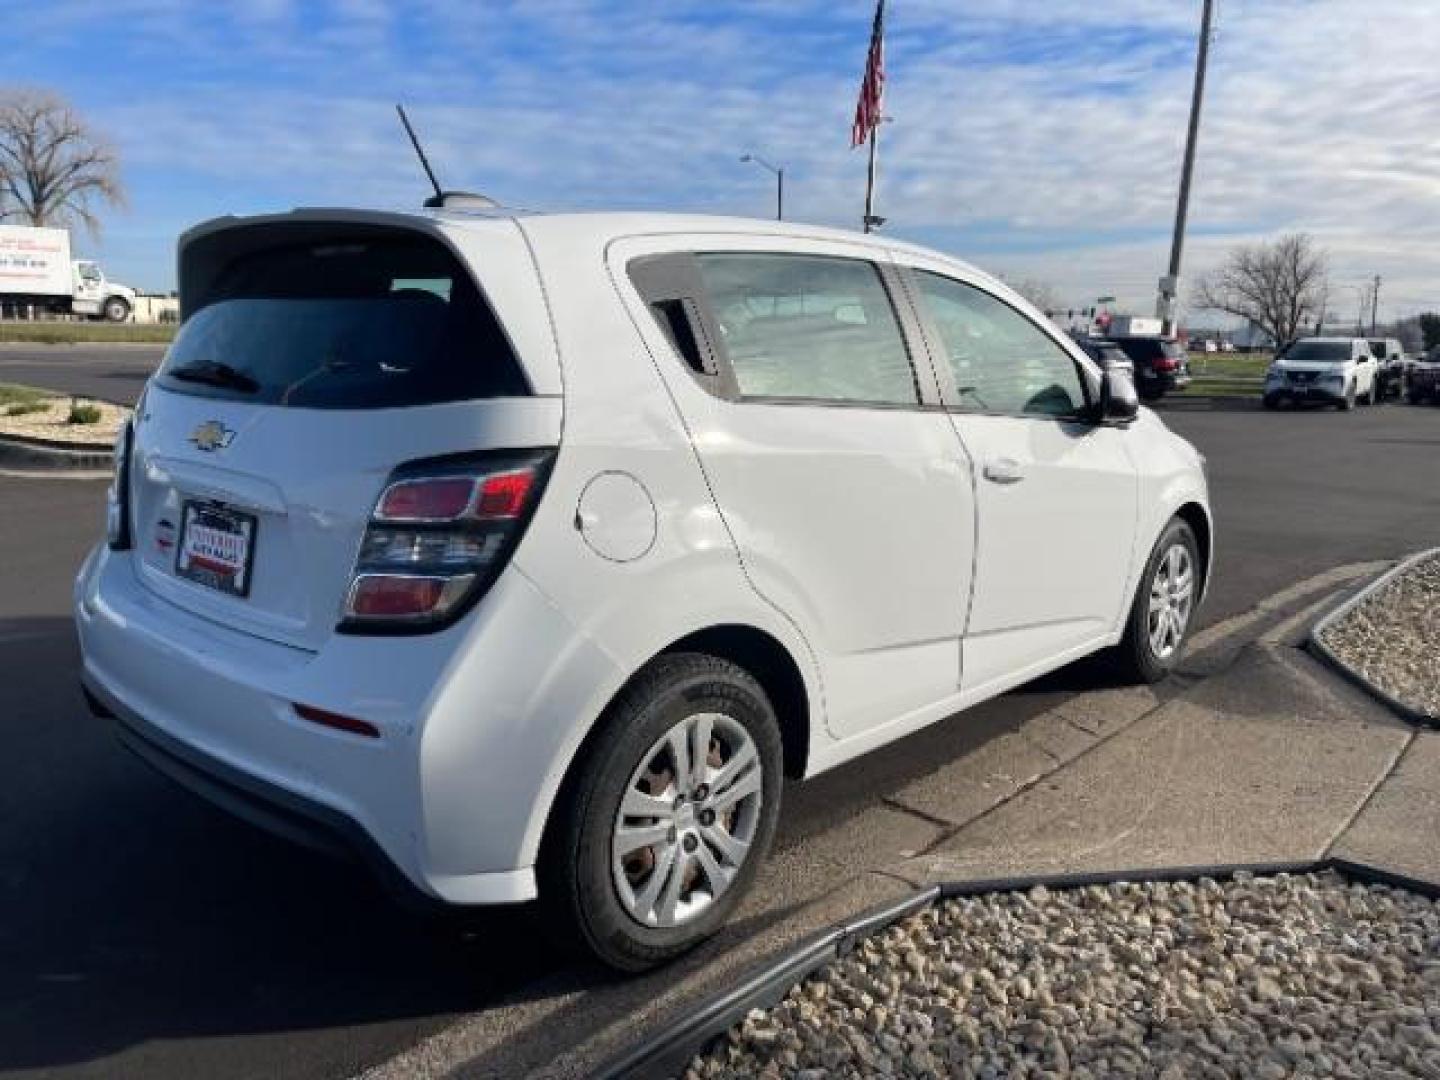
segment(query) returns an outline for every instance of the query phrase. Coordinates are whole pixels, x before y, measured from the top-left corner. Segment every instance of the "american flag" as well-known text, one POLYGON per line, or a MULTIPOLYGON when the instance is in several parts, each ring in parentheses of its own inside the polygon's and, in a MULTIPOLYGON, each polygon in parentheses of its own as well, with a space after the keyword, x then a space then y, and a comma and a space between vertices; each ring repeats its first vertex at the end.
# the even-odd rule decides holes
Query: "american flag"
POLYGON ((878 0, 874 18, 864 77, 861 86, 852 129, 852 149, 865 143, 881 120, 885 75, 883 34, 884 0, 878 0))

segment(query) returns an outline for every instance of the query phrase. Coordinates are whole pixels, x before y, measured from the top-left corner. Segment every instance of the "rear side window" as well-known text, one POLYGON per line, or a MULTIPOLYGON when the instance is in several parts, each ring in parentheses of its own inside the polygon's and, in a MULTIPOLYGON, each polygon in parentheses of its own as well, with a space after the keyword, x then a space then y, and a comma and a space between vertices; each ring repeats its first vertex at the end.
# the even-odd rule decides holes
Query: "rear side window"
POLYGON ((1077 365, 1071 355, 1022 314, 981 289, 938 275, 924 271, 915 272, 920 295, 940 337, 954 379, 960 410, 976 412, 1073 416, 1084 408, 1086 400, 1077 365))
POLYGON ((272 248, 240 257, 217 278, 203 305, 186 319, 160 370, 159 383, 176 392, 289 407, 331 409, 404 407, 530 393, 519 363, 487 302, 453 254, 440 243, 418 236, 272 248))
POLYGON ((888 405, 915 405, 920 401, 916 379, 892 302, 877 269, 871 262, 808 255, 712 253, 697 256, 701 277, 716 317, 725 352, 742 396, 888 405))

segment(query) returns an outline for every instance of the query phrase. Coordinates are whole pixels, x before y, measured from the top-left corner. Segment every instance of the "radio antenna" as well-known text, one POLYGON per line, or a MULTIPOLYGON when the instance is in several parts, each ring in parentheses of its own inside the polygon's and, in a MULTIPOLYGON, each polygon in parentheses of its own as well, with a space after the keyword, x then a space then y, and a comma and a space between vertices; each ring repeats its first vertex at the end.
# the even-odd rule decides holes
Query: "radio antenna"
POLYGON ((435 192, 434 196, 426 199, 424 206, 429 207, 440 207, 444 205, 444 194, 425 153, 410 122, 403 106, 397 103, 396 110, 412 145, 427 176, 435 192))

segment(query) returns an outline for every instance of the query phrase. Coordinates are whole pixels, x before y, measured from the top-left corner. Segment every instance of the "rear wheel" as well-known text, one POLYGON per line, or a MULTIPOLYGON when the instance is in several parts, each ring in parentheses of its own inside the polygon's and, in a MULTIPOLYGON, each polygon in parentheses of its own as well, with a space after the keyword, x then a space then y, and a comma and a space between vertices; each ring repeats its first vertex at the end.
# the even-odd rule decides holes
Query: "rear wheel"
POLYGON ((635 679, 612 708, 558 809, 540 866, 542 897, 562 934, 612 967, 635 972, 660 964, 697 945, 718 930, 748 888, 772 840, 780 803, 782 754, 778 722, 763 689, 745 670, 728 661, 696 653, 663 657, 635 679))
POLYGON ((1263 407, 1270 410, 1275 410, 1279 408, 1280 402, 1279 396, 1275 394, 1268 394, 1263 397, 1263 407))
POLYGON ((1179 660, 1199 595, 1202 574, 1194 532, 1186 522, 1176 517, 1171 520, 1155 545, 1140 581, 1121 643, 1113 650, 1112 658, 1118 674, 1130 681, 1153 684, 1167 676, 1179 660))

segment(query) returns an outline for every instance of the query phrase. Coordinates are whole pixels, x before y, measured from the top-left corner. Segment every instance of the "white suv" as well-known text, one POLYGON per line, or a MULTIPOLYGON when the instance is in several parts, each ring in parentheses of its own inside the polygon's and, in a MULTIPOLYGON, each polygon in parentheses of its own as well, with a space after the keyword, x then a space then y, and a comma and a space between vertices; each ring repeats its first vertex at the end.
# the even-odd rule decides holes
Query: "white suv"
POLYGON ((1382 395, 1380 367, 1367 340, 1362 338, 1314 337, 1297 340, 1279 353, 1266 373, 1263 391, 1263 405, 1273 410, 1283 403, 1317 402, 1333 405, 1344 412, 1353 409, 1359 400, 1373 406, 1382 395))
POLYGON ((573 937, 611 964, 633 970, 665 960, 716 930, 751 881, 775 829, 783 776, 812 776, 1084 655, 1106 648, 1135 679, 1158 680, 1175 663, 1208 577, 1213 533, 1201 456, 1144 409, 1123 372, 1104 374, 1031 306, 996 280, 942 255, 887 240, 804 226, 662 215, 518 215, 441 210, 427 215, 322 210, 206 223, 182 237, 179 267, 184 324, 118 448, 107 536, 82 567, 74 596, 90 703, 144 759, 230 808, 298 839, 360 851, 405 892, 457 905, 543 900, 573 937))

